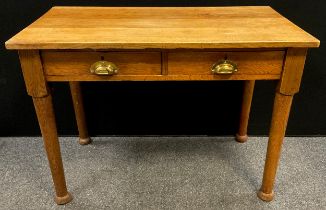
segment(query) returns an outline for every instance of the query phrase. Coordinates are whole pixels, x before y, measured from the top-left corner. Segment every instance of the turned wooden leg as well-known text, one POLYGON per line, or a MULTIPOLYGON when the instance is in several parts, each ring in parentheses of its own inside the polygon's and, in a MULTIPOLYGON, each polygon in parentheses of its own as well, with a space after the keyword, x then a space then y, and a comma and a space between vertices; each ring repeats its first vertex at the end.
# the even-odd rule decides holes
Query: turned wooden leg
POLYGON ((304 67, 307 49, 303 48, 288 48, 282 74, 278 85, 276 89, 276 95, 274 101, 274 105, 268 143, 265 165, 263 177, 262 185, 258 193, 258 197, 264 201, 271 201, 274 195, 273 188, 278 164, 280 157, 281 149, 291 107, 293 96, 299 91, 300 83, 304 67))
POLYGON ((41 131, 43 137, 45 148, 47 155, 51 171, 55 189, 56 195, 55 200, 57 204, 66 204, 72 200, 72 196, 67 190, 62 161, 59 142, 58 140, 57 131, 54 112, 53 110, 51 94, 43 97, 33 97, 33 100, 38 120, 41 131))
POLYGON ((82 145, 86 145, 92 142, 88 134, 87 126, 86 121, 84 110, 82 95, 81 91, 80 82, 69 82, 73 103, 77 125, 79 133, 79 143, 82 145))
POLYGON ((292 95, 284 95, 280 93, 276 93, 273 110, 271 126, 270 131, 267 151, 264 172, 262 184, 261 188, 258 193, 259 198, 265 201, 269 201, 273 200, 274 193, 273 190, 276 173, 281 151, 283 140, 285 133, 293 97, 292 95))
POLYGON ((255 80, 251 80, 249 81, 244 81, 244 87, 242 103, 240 118, 240 123, 238 132, 236 135, 236 139, 237 141, 242 143, 247 141, 248 138, 247 134, 247 130, 249 118, 250 111, 251 105, 254 89, 255 84, 255 80))
POLYGON ((48 89, 47 82, 44 76, 44 73, 39 51, 35 50, 20 50, 19 53, 22 69, 28 95, 32 96, 39 124, 43 138, 44 144, 48 159, 56 193, 55 200, 57 204, 65 204, 71 201, 72 197, 67 190, 64 173, 63 166, 58 138, 54 112, 52 102, 51 92, 48 89))

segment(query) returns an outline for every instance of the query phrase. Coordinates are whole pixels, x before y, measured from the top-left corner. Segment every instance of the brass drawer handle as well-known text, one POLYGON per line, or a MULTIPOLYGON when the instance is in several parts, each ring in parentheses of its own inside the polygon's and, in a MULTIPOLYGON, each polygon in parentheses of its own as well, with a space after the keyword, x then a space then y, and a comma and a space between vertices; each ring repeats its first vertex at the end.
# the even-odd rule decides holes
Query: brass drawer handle
POLYGON ((237 72, 237 65, 233 62, 229 60, 221 60, 219 61, 213 65, 211 70, 213 74, 234 74, 232 73, 237 72))
POLYGON ((112 75, 117 74, 119 69, 118 68, 114 63, 106 61, 98 61, 91 65, 90 70, 91 73, 98 75, 108 75, 108 76, 112 75))

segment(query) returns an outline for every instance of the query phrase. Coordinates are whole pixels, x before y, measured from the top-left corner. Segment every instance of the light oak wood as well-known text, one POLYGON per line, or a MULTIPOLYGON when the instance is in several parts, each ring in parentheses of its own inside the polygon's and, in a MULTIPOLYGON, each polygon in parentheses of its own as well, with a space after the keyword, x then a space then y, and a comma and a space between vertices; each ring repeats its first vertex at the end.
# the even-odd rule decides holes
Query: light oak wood
POLYGON ((46 80, 43 73, 43 69, 40 57, 39 52, 38 50, 20 50, 19 53, 20 61, 23 74, 27 91, 27 92, 30 96, 37 97, 42 97, 47 95, 48 94, 48 90, 46 84, 46 80))
POLYGON ((56 195, 55 200, 57 204, 65 204, 71 201, 72 197, 67 190, 62 161, 59 142, 58 140, 57 131, 54 112, 52 104, 52 99, 51 95, 48 95, 44 97, 33 97, 33 100, 38 120, 44 142, 44 144, 47 155, 55 189, 56 195))
POLYGON ((78 75, 58 76, 50 75, 46 76, 47 81, 196 81, 219 80, 276 80, 280 78, 280 75, 238 75, 232 74, 234 75, 165 75, 118 75, 108 76, 86 75, 78 75))
POLYGON ((48 76, 50 75, 63 76, 86 76, 84 75, 95 76, 90 71, 91 65, 96 62, 102 60, 110 61, 117 65, 119 70, 117 75, 161 75, 161 52, 61 52, 45 51, 41 53, 44 67, 45 74, 48 76))
POLYGON ((31 25, 6 42, 7 49, 134 49, 157 48, 163 49, 186 48, 255 48, 278 47, 284 48, 291 47, 319 47, 319 40, 318 40, 295 25, 268 6, 260 7, 154 7, 75 7, 54 7, 31 25))
POLYGON ((240 117, 239 129, 237 134, 236 135, 236 139, 237 141, 242 143, 247 141, 248 137, 247 133, 247 129, 248 125, 250 112, 252 99, 254 91, 255 81, 253 80, 247 80, 249 81, 244 81, 244 86, 242 103, 240 117))
POLYGON ((275 98, 270 131, 267 151, 264 172, 263 179, 261 188, 258 193, 259 198, 265 201, 269 201, 273 200, 274 194, 273 190, 277 168, 280 157, 283 140, 285 133, 292 102, 293 96, 291 95, 287 96, 277 92, 275 98))
POLYGON ((40 57, 39 51, 35 50, 20 50, 19 53, 21 64, 25 82, 27 88, 28 94, 32 96, 37 116, 43 139, 46 152, 48 159, 53 181, 56 194, 55 199, 56 204, 66 204, 72 200, 72 196, 67 190, 63 167, 59 143, 58 138, 54 112, 52 104, 52 98, 48 88, 47 83, 45 79, 40 57))
POLYGON ((191 52, 188 51, 184 52, 168 53, 168 75, 212 75, 211 68, 217 61, 227 59, 232 61, 237 64, 238 71, 232 74, 235 75, 265 75, 279 75, 282 71, 284 56, 284 51, 248 52, 191 52))
POLYGON ((213 80, 246 79, 278 79, 282 70, 284 55, 284 51, 269 51, 247 52, 187 52, 162 52, 162 58, 160 52, 66 52, 61 52, 45 51, 41 53, 46 76, 49 81, 54 80, 64 81, 79 80, 85 80, 89 81, 98 80, 213 80), (89 69, 93 63, 102 59, 113 62, 119 67, 119 71, 117 75, 109 76, 98 76, 91 73, 89 69), (212 75, 211 70, 212 64, 226 57, 238 64, 238 71, 232 75, 212 75), (151 75, 162 75, 168 75, 168 77, 149 76, 151 75), (198 75, 209 75, 207 76, 196 76, 198 75))
POLYGON ((75 114, 77 124, 79 135, 79 143, 82 145, 86 145, 92 142, 88 134, 86 119, 84 110, 82 93, 81 90, 80 82, 69 82, 72 98, 75 114))
POLYGON ((259 198, 265 201, 272 201, 274 194, 273 190, 277 168, 280 157, 283 140, 285 133, 292 102, 294 94, 298 91, 300 85, 306 54, 307 49, 296 48, 292 48, 288 50, 288 51, 283 72, 276 91, 276 95, 274 100, 274 104, 272 117, 267 150, 264 172, 262 184, 261 188, 258 193, 259 198), (294 72, 298 72, 299 76, 297 77, 294 72))
POLYGON ((162 54, 162 63, 161 61, 162 65, 162 75, 168 75, 168 53, 165 51, 163 51, 162 54))
POLYGON ((287 50, 287 54, 281 80, 282 80, 282 84, 281 82, 279 88, 280 93, 287 95, 292 95, 298 92, 299 92, 300 85, 303 72, 304 68, 305 61, 307 53, 307 49, 305 48, 290 48, 287 50))
POLYGON ((56 203, 61 204, 69 202, 72 198, 66 186, 57 133, 51 95, 47 86, 48 81, 69 81, 71 89, 79 132, 81 138, 88 137, 79 81, 157 81, 214 80, 245 80, 245 83, 239 131, 236 139, 242 141, 246 140, 249 115, 255 80, 279 80, 276 91, 262 186, 257 195, 263 200, 268 201, 273 200, 273 189, 276 172, 293 96, 299 90, 307 48, 320 46, 318 40, 298 27, 269 7, 196 7, 178 8, 174 7, 152 8, 136 7, 130 8, 114 7, 54 7, 31 25, 6 42, 7 49, 19 49, 21 64, 28 94, 32 96, 48 156, 56 193, 56 203), (90 66, 98 60, 107 60, 115 63, 121 69, 117 75, 109 76, 100 76, 89 73, 90 66), (230 75, 212 75, 211 68, 214 63, 226 58, 238 63, 238 72, 230 75))

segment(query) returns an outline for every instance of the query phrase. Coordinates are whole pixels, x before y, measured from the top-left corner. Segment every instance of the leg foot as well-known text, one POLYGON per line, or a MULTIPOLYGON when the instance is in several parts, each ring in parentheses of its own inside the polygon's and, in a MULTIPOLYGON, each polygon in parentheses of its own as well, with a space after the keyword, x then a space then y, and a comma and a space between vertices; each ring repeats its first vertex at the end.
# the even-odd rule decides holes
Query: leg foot
POLYGON ((243 94, 241 111, 240 116, 240 123, 238 132, 236 135, 236 141, 243 143, 247 141, 248 137, 247 134, 247 130, 249 118, 251 104, 254 90, 255 81, 253 80, 251 81, 244 81, 244 87, 243 94))
POLYGON ((73 197, 72 196, 68 191, 67 195, 60 197, 56 196, 55 198, 55 202, 59 205, 63 205, 68 203, 73 200, 73 197))
POLYGON ((79 144, 82 145, 87 145, 91 143, 92 141, 90 137, 86 137, 88 138, 79 138, 79 144))
POLYGON ((237 142, 242 143, 246 142, 248 140, 248 136, 246 135, 242 135, 236 134, 235 138, 237 142))
POLYGON ((79 133, 79 144, 82 145, 86 145, 91 143, 91 140, 88 134, 87 126, 86 123, 86 119, 84 109, 82 96, 80 82, 69 82, 71 92, 74 108, 77 124, 78 129, 79 133))
POLYGON ((270 193, 265 193, 260 190, 259 190, 257 194, 258 197, 262 200, 267 202, 272 201, 274 197, 274 193, 273 191, 270 193))

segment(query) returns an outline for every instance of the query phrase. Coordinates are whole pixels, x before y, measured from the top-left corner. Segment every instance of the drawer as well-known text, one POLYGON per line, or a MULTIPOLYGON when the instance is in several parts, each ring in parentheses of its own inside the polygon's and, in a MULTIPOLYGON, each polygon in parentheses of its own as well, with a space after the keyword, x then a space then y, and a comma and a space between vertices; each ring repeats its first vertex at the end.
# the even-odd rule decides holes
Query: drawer
POLYGON ((99 77, 108 78, 107 76, 99 76, 93 73, 91 73, 90 68, 95 62, 103 60, 108 61, 113 63, 117 66, 119 70, 116 74, 109 77, 117 77, 125 75, 161 75, 161 52, 69 52, 61 51, 63 52, 53 51, 42 51, 41 54, 44 69, 46 76, 69 76, 69 78, 95 78, 99 77))
POLYGON ((276 75, 280 75, 283 65, 284 55, 285 55, 284 51, 273 51, 235 52, 188 52, 174 52, 168 53, 168 75, 213 75, 211 70, 213 65, 219 61, 227 59, 231 61, 236 64, 237 68, 236 72, 232 73, 232 75, 245 76, 255 76, 264 75, 264 77, 276 75))

